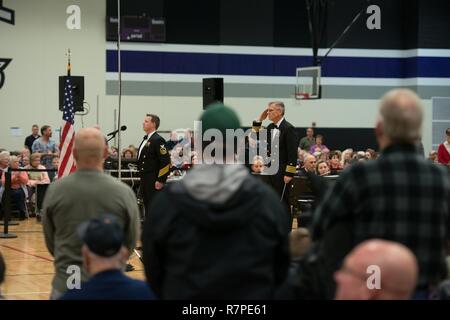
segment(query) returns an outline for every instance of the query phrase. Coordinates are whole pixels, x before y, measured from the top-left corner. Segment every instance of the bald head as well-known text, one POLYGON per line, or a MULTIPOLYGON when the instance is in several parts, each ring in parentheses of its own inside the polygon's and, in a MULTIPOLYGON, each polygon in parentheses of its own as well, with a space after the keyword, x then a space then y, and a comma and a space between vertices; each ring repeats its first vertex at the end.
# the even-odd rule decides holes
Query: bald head
POLYGON ((336 299, 368 299, 393 300, 410 299, 416 286, 418 274, 418 267, 416 258, 412 252, 406 247, 401 244, 394 242, 382 240, 369 240, 362 243, 352 250, 346 258, 341 269, 334 275, 337 283, 336 299), (370 283, 376 283, 375 279, 369 277, 375 277, 378 270, 380 278, 380 288, 369 287, 370 283))
POLYGON ((377 135, 383 135, 392 143, 408 143, 415 144, 421 137, 421 130, 423 118, 423 107, 420 99, 416 93, 408 89, 395 89, 388 92, 381 100, 379 112, 379 119, 377 125, 377 135))
POLYGON ((78 131, 75 136, 74 147, 73 153, 74 157, 77 162, 77 168, 89 168, 100 167, 103 165, 103 161, 107 155, 107 149, 104 138, 99 130, 95 128, 83 128, 78 131))

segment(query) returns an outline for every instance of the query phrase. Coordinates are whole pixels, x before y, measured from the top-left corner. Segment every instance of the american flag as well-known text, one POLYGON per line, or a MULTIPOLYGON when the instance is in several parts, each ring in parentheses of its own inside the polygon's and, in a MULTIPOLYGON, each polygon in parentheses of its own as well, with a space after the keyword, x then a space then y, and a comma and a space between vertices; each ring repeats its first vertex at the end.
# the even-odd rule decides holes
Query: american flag
POLYGON ((61 152, 60 157, 60 163, 58 171, 58 179, 62 178, 68 175, 76 170, 72 149, 73 149, 74 137, 75 134, 73 125, 74 123, 74 108, 72 92, 72 86, 69 73, 68 77, 66 77, 66 80, 64 92, 64 101, 62 130, 60 148, 61 152))

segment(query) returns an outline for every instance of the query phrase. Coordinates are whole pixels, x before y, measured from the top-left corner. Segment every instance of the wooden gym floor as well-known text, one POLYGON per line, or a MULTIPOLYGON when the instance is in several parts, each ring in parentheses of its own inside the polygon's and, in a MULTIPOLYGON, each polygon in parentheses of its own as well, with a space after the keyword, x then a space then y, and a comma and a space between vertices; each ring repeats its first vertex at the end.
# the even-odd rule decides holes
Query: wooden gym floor
MULTIPOLYGON (((48 300, 51 289, 51 282, 54 274, 53 259, 46 247, 41 224, 36 221, 36 218, 30 218, 23 221, 17 226, 9 226, 9 232, 17 235, 19 237, 12 239, 0 239, 0 251, 6 263, 6 274, 5 281, 1 286, 0 291, 6 300, 48 300)), ((133 255, 131 258, 131 264, 135 267, 135 271, 126 273, 128 276, 139 279, 144 279, 143 265, 137 256, 133 255)), ((4 226, 0 226, 2 233, 4 226)))

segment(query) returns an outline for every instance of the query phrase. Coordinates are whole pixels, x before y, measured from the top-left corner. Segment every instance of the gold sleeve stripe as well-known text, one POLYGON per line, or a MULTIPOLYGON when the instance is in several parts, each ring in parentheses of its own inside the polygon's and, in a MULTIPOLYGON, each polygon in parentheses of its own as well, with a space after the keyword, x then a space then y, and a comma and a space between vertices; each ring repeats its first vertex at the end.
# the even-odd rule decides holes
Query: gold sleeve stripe
POLYGON ((170 164, 167 165, 161 169, 159 171, 158 178, 168 173, 169 172, 170 164))
POLYGON ((294 166, 287 165, 286 168, 286 172, 295 174, 296 172, 296 167, 294 166))

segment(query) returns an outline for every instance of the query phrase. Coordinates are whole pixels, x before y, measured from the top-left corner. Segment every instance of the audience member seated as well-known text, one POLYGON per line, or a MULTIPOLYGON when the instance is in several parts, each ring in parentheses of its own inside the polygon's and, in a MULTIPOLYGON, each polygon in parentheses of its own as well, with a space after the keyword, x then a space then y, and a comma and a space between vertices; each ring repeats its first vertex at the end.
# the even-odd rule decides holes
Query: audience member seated
POLYGON ((450 129, 449 127, 446 131, 446 141, 439 145, 438 152, 438 159, 439 163, 446 165, 450 164, 450 129))
POLYGON ((128 148, 124 149, 122 153, 122 157, 125 159, 135 159, 136 157, 135 153, 134 152, 131 148, 128 148))
POLYGON ((3 283, 5 278, 6 270, 6 265, 2 255, 0 251, 0 300, 4 300, 4 298, 1 293, 1 286, 3 283))
POLYGON ((251 170, 253 173, 257 173, 259 174, 263 173, 265 167, 264 162, 264 160, 262 156, 255 156, 253 159, 252 163, 251 170))
POLYGON ((166 148, 169 152, 182 140, 178 138, 178 134, 177 131, 173 130, 175 131, 171 131, 169 138, 166 143, 165 146, 166 148))
POLYGON ((365 156, 367 160, 376 159, 376 154, 375 150, 374 150, 370 148, 367 148, 365 152, 365 156))
POLYGON ((309 151, 310 151, 311 154, 313 154, 316 152, 321 152, 321 153, 330 151, 323 143, 323 136, 319 134, 318 136, 317 134, 315 141, 317 142, 311 146, 309 151))
POLYGON ((297 170, 301 170, 299 169, 303 167, 305 157, 309 154, 308 152, 299 148, 298 147, 297 156, 297 170))
POLYGON ((58 170, 59 166, 59 162, 60 158, 58 157, 54 157, 52 161, 51 167, 48 169, 52 169, 56 170, 56 171, 49 171, 48 174, 49 178, 51 182, 55 181, 57 178, 57 170, 58 170))
POLYGON ((156 299, 155 295, 147 284, 143 281, 133 279, 126 276, 122 271, 124 268, 129 257, 129 252, 125 245, 125 236, 121 226, 117 221, 115 216, 105 214, 80 225, 78 229, 78 234, 83 244, 81 249, 83 261, 83 266, 91 278, 87 282, 81 283, 81 288, 69 290, 61 297, 61 300, 147 300, 156 299))
POLYGON ((320 160, 319 162, 318 160, 316 167, 316 171, 317 175, 321 176, 325 176, 330 174, 330 169, 326 161, 320 160))
POLYGON ((322 152, 321 152, 319 157, 318 160, 319 161, 323 161, 327 163, 327 165, 330 159, 329 158, 330 152, 324 151, 322 152))
POLYGON ((19 160, 20 160, 20 165, 21 167, 25 167, 25 166, 29 165, 30 157, 31 154, 29 149, 27 148, 23 148, 25 149, 22 149, 19 160), (25 159, 29 160, 28 161, 28 163, 24 162, 26 161, 25 159))
POLYGON ((118 148, 113 146, 112 146, 109 151, 109 156, 112 158, 117 158, 118 156, 118 148))
POLYGON ((305 175, 308 173, 317 173, 315 172, 316 168, 316 158, 312 155, 309 154, 305 157, 303 166, 298 173, 300 175, 305 175))
POLYGON ((30 158, 28 157, 24 157, 20 159, 20 166, 25 168, 26 167, 30 165, 30 158))
POLYGON ((4 217, 3 216, 2 205, 1 205, 3 197, 2 196, 4 191, 4 187, 2 181, 3 175, 6 170, 7 172, 8 166, 9 168, 10 155, 10 153, 4 150, 0 152, 0 218, 4 217))
POLYGON ((335 299, 340 300, 406 300, 411 298, 417 283, 418 273, 418 266, 416 258, 412 252, 402 244, 390 241, 374 239, 365 241, 354 248, 346 257, 341 267, 334 275, 337 286, 335 299))
MULTIPOLYGON (((22 220, 26 219, 27 213, 26 204, 26 200, 28 193, 26 186, 28 182, 28 176, 27 172, 18 172, 16 171, 11 173, 11 202, 16 205, 19 210, 19 219, 22 220)), ((19 169, 19 158, 16 156, 11 156, 10 161, 10 169, 19 169)), ((2 175, 2 185, 5 185, 5 175, 2 175)))
POLYGON ((431 150, 429 154, 428 160, 429 160, 434 163, 439 163, 438 158, 438 154, 436 150, 431 150))
POLYGON ((183 138, 180 142, 181 146, 182 144, 183 149, 194 150, 194 138, 191 130, 186 128, 185 133, 183 138))
POLYGON ((343 169, 343 166, 340 161, 341 157, 341 155, 340 151, 336 150, 330 153, 330 160, 329 164, 331 172, 332 171, 339 171, 343 169))
MULTIPOLYGON (((29 179, 27 184, 28 188, 28 198, 31 204, 32 204, 32 208, 36 209, 36 189, 38 184, 49 184, 50 180, 47 172, 43 171, 41 172, 27 172, 29 179)), ((40 164, 40 158, 39 154, 31 154, 31 164, 24 169, 41 169, 45 170, 46 168, 40 164)), ((31 216, 38 215, 40 216, 40 212, 35 212, 37 211, 32 209, 31 216)))
POLYGON ((345 159, 344 161, 344 165, 343 169, 345 169, 352 165, 353 164, 357 163, 359 161, 355 158, 350 158, 352 159, 345 159))
POLYGON ((353 149, 346 149, 342 152, 341 157, 341 163, 343 168, 345 168, 346 160, 349 160, 353 158, 353 149))
MULTIPOLYGON (((43 172, 28 172, 28 176, 29 178, 27 186, 34 187, 38 184, 49 184, 50 180, 47 172, 45 171, 41 171, 43 172)), ((40 163, 41 160, 39 155, 35 154, 31 155, 31 164, 24 169, 36 169, 45 170, 46 168, 42 165, 40 163)))
POLYGON ((10 157, 10 153, 7 151, 3 151, 1 152, 0 153, 0 176, 3 176, 3 171, 4 173, 7 169, 9 165, 10 157))

